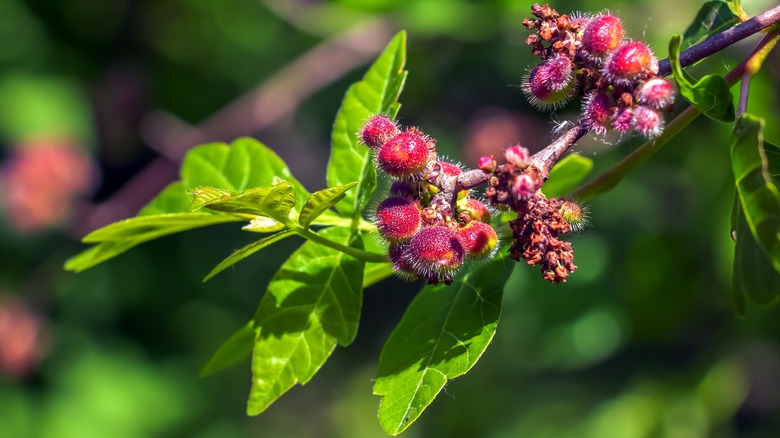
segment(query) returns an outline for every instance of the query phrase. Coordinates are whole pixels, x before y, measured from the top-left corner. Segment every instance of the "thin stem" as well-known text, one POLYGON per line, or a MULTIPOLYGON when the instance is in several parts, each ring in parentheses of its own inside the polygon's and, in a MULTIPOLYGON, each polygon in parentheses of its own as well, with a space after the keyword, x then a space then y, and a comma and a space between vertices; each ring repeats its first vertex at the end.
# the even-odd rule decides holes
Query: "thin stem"
POLYGON ((740 92, 737 109, 736 116, 739 117, 744 114, 747 110, 748 100, 749 95, 750 83, 753 75, 745 71, 741 79, 740 92))
MULTIPOLYGON (((701 114, 699 110, 692 106, 687 108, 671 122, 660 136, 643 144, 613 167, 598 177, 583 185, 573 192, 573 196, 583 202, 587 201, 610 190, 614 187, 635 168, 651 156, 701 114)), ((724 77, 727 83, 732 86, 741 79, 748 65, 755 62, 754 57, 766 58, 769 51, 777 41, 778 35, 773 31, 764 38, 750 55, 724 77)))
POLYGON ((309 230, 299 226, 292 226, 291 229, 301 236, 309 240, 319 243, 323 245, 342 252, 355 258, 366 262, 383 263, 387 263, 389 261, 386 255, 358 249, 353 247, 343 245, 323 237, 309 230))

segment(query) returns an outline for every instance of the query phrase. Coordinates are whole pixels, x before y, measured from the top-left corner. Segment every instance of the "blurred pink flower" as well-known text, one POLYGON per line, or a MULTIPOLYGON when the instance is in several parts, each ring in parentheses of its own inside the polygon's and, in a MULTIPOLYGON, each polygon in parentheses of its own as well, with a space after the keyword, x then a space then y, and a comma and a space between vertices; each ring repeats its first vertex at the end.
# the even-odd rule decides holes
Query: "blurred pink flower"
POLYGON ((43 332, 44 325, 40 316, 27 306, 17 299, 10 297, 0 297, 0 373, 18 378, 29 374, 35 367, 41 356, 43 332))

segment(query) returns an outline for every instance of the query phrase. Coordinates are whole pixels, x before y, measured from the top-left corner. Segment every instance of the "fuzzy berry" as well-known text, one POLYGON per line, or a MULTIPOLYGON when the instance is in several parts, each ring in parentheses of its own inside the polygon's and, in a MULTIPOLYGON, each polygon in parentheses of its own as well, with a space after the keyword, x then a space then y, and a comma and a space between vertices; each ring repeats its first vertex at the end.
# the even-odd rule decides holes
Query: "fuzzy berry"
POLYGON ((497 249, 498 237, 492 226, 483 222, 473 221, 460 229, 457 234, 468 256, 475 259, 486 259, 492 257, 497 249))
POLYGON ((363 127, 359 133, 360 142, 368 147, 376 150, 383 146, 388 140, 398 134, 399 130, 395 123, 390 119, 382 115, 374 115, 363 127))
POLYGON ((411 238, 421 226, 421 214, 420 209, 417 203, 411 199, 398 197, 390 197, 381 202, 377 208, 376 213, 376 226, 381 236, 391 242, 402 242, 411 238))
POLYGON ((629 131, 632 127, 633 121, 633 112, 634 112, 632 108, 621 107, 614 109, 612 119, 612 125, 615 129, 621 133, 625 133, 629 131))
POLYGON ((440 164, 441 172, 446 175, 451 176, 458 176, 462 172, 461 168, 456 165, 455 164, 443 161, 440 161, 439 164, 440 164))
POLYGON ((650 139, 657 137, 662 133, 664 125, 662 116, 658 111, 643 105, 635 106, 633 113, 632 125, 633 129, 650 139))
POLYGON ((587 215, 583 206, 575 202, 564 199, 561 202, 561 216, 571 227, 572 231, 576 232, 580 231, 586 227, 588 223, 587 215))
POLYGON ((430 226, 422 229, 409 241, 406 253, 407 260, 414 266, 418 274, 434 282, 441 280, 448 282, 452 276, 463 263, 465 254, 463 246, 455 231, 446 226, 430 226))
POLYGON ((602 58, 618 47, 622 40, 623 36, 623 28, 620 19, 611 15, 605 14, 596 16, 589 21, 583 33, 580 49, 587 56, 591 58, 602 58))
POLYGON ((408 249, 408 245, 404 244, 390 244, 388 250, 388 257, 393 265, 393 269, 396 274, 403 279, 409 281, 413 281, 417 279, 414 267, 410 263, 407 255, 408 249))
POLYGON ((511 164, 518 168, 523 168, 527 166, 529 158, 529 153, 528 149, 523 147, 519 145, 514 145, 505 150, 505 158, 506 162, 511 164))
POLYGON ((609 57, 605 65, 603 73, 606 79, 612 84, 629 86, 642 79, 646 78, 650 75, 657 73, 658 69, 658 63, 657 59, 649 48, 644 42, 638 41, 632 41, 621 44, 609 57))
POLYGON ((670 106, 674 100, 675 89, 672 83, 662 78, 653 78, 643 83, 636 91, 636 98, 638 102, 656 109, 664 109, 670 106))
POLYGON ((536 190, 533 180, 530 176, 524 173, 522 173, 516 176, 513 184, 511 190, 517 199, 527 199, 531 197, 536 190))
POLYGON ((609 127, 612 111, 612 102, 609 96, 604 93, 592 93, 587 97, 583 106, 582 119, 586 127, 592 132, 598 135, 605 135, 609 127))
POLYGON ((479 222, 489 223, 491 219, 491 213, 489 207, 477 199, 471 198, 464 198, 458 201, 457 208, 459 212, 465 212, 471 220, 481 221, 479 222))
POLYGON ((536 67, 530 72, 523 85, 523 89, 526 93, 529 100, 534 106, 540 109, 551 109, 561 106, 566 103, 573 93, 575 84, 571 61, 568 57, 560 55, 549 59, 536 67))
POLYGON ((381 148, 377 157, 377 161, 381 169, 390 175, 397 178, 410 178, 419 177, 426 168, 430 153, 426 139, 422 136, 415 132, 409 131, 405 131, 396 135, 386 142, 381 148))

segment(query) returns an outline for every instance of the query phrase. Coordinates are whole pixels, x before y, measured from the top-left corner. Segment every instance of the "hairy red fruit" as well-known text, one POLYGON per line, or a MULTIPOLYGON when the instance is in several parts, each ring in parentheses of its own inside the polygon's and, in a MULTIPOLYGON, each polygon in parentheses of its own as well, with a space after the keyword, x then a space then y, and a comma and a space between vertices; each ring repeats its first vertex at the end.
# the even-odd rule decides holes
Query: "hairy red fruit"
POLYGON ((465 254, 463 246, 455 231, 446 226, 431 226, 421 229, 409 242, 407 252, 408 261, 415 267, 418 274, 434 282, 441 280, 448 282, 450 278, 463 263, 465 254))
POLYGON ((376 222, 377 228, 381 236, 391 242, 397 243, 405 241, 411 238, 421 226, 421 214, 420 209, 416 202, 408 198, 394 197, 390 197, 381 202, 377 208, 376 213, 376 222))
POLYGON ((603 58, 618 47, 622 40, 623 36, 623 28, 620 19, 611 15, 605 14, 596 16, 589 21, 583 33, 580 49, 587 56, 593 58, 603 58))
POLYGON ((675 89, 672 83, 662 78, 653 78, 643 83, 637 90, 635 94, 638 102, 656 109, 664 109, 671 105, 674 101, 675 89))
POLYGON ((583 107, 582 118, 584 124, 590 131, 598 135, 605 135, 609 127, 612 113, 613 102, 607 94, 601 93, 592 93, 586 99, 583 107))
POLYGON ((498 237, 493 227, 486 223, 477 221, 472 221, 458 231, 458 236, 468 256, 475 259, 486 259, 492 257, 497 249, 498 237))
POLYGON ((532 70, 524 82, 523 87, 531 104, 540 109, 551 109, 561 106, 566 103, 573 93, 575 84, 571 61, 567 56, 558 55, 549 59, 532 70))
POLYGON ((517 199, 527 199, 531 197, 536 190, 533 180, 529 175, 523 173, 516 176, 513 184, 511 189, 513 194, 515 195, 517 199))
POLYGON ((643 105, 635 106, 633 113, 632 125, 633 129, 650 139, 657 137, 662 133, 664 125, 662 116, 658 111, 643 105))
POLYGON ((409 262, 409 258, 407 256, 408 245, 404 244, 396 244, 390 243, 388 250, 388 257, 393 265, 393 269, 398 276, 407 281, 413 281, 418 278, 415 272, 414 266, 409 262))
POLYGON ((413 178, 421 176, 427 165, 430 153, 426 139, 415 132, 407 131, 396 135, 386 142, 381 148, 377 157, 377 161, 381 169, 390 175, 397 178, 413 178))
POLYGON ((505 156, 506 162, 511 164, 518 168, 523 168, 527 166, 530 154, 527 148, 525 148, 519 145, 514 145, 505 150, 505 156))
POLYGON ((658 63, 657 59, 649 48, 644 42, 638 41, 632 41, 621 44, 610 56, 605 65, 603 73, 605 77, 610 83, 629 86, 640 80, 658 72, 658 63))
POLYGON ((493 172, 496 168, 497 164, 492 154, 489 156, 481 156, 478 161, 478 168, 483 171, 488 172, 493 172))
POLYGON ((616 108, 613 112, 613 116, 612 123, 613 127, 618 131, 622 133, 626 133, 631 129, 633 121, 633 108, 616 108))
POLYGON ((459 199, 457 207, 459 212, 466 212, 471 219, 489 224, 491 217, 491 213, 489 207, 479 200, 472 198, 464 198, 460 200, 459 199))
POLYGON ((398 127, 396 125, 392 120, 382 115, 374 115, 363 127, 359 133, 360 142, 368 147, 376 150, 380 148, 390 139, 399 133, 398 127))
POLYGON ((453 176, 458 176, 462 172, 461 168, 456 165, 455 164, 443 161, 440 161, 439 163, 441 167, 441 171, 446 175, 453 176))

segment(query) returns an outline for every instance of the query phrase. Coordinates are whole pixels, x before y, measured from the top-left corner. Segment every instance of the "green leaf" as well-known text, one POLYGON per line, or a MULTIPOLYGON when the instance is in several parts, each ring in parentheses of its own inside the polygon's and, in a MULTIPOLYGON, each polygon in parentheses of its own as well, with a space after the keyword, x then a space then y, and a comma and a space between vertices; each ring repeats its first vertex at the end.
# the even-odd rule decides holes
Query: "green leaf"
POLYGON ((169 213, 181 213, 190 211, 189 206, 193 197, 186 190, 182 181, 177 181, 170 184, 138 213, 138 216, 155 215, 169 213))
POLYGON ((731 151, 732 167, 740 201, 747 225, 769 261, 780 274, 780 190, 769 172, 769 165, 763 139, 764 120, 745 113, 737 120, 732 134, 731 151))
POLYGON ((203 280, 204 283, 227 268, 260 250, 278 241, 295 234, 294 230, 286 230, 261 239, 243 247, 235 251, 229 256, 219 263, 203 280))
POLYGON ((418 418, 449 380, 464 374, 476 363, 492 339, 495 332, 500 312, 504 284, 510 273, 513 261, 503 258, 474 268, 458 278, 449 286, 425 286, 410 305, 382 349, 374 393, 383 397, 379 411, 379 421, 386 433, 398 435, 418 418))
MULTIPOLYGON (((310 380, 330 355, 337 344, 344 346, 352 342, 356 334, 362 300, 362 283, 364 263, 333 249, 308 240, 292 255, 274 275, 260 304, 254 320, 256 332, 252 362, 253 381, 247 408, 248 415, 257 415, 266 409, 270 404, 297 383, 304 384, 310 380)), ((340 243, 362 249, 362 243, 359 236, 353 235, 348 228, 332 227, 318 232, 321 236, 340 243)))
POLYGON ((255 333, 253 320, 249 322, 233 334, 221 345, 203 368, 199 372, 199 377, 204 377, 215 373, 237 364, 251 356, 255 333))
POLYGON ((686 30, 683 36, 682 47, 684 49, 703 41, 710 36, 721 32, 741 22, 737 15, 732 10, 732 6, 722 1, 709 1, 703 4, 696 17, 686 30))
POLYGON ((345 192, 351 188, 358 184, 358 182, 353 182, 322 190, 316 192, 311 194, 302 207, 298 220, 301 226, 308 228, 312 221, 318 217, 328 209, 333 206, 339 201, 345 197, 345 192))
POLYGON ((238 194, 211 187, 196 187, 190 191, 194 196, 190 209, 204 208, 225 213, 245 214, 268 217, 283 223, 288 222, 291 209, 295 206, 296 202, 294 185, 287 182, 280 182, 272 187, 259 187, 246 190, 238 194))
POLYGON ((559 197, 565 195, 575 188, 589 173, 594 165, 592 160, 575 153, 567 156, 554 165, 550 172, 547 180, 543 186, 543 191, 547 197, 559 197))
POLYGON ((118 255, 140 244, 163 236, 210 225, 227 222, 242 221, 240 217, 229 215, 219 215, 204 213, 178 213, 172 214, 141 216, 117 222, 97 230, 86 236, 83 241, 87 243, 100 243, 65 261, 65 270, 80 272, 118 255))
POLYGON ((371 66, 361 81, 352 85, 347 92, 335 119, 332 135, 331 154, 327 171, 328 187, 335 187, 359 180, 357 191, 346 194, 345 198, 337 203, 336 208, 344 216, 357 217, 375 189, 377 177, 369 149, 358 144, 357 133, 370 116, 383 113, 394 119, 401 105, 397 101, 404 83, 407 72, 403 70, 406 56, 406 32, 400 32, 393 38, 379 58, 371 66))
POLYGON ((729 86, 723 77, 713 74, 705 76, 697 81, 682 69, 679 60, 680 44, 682 39, 681 35, 674 35, 670 41, 669 50, 669 57, 674 77, 682 96, 704 114, 717 121, 730 122, 735 120, 735 113, 732 96, 729 86))
POLYGON ((736 241, 733 270, 733 287, 735 310, 739 316, 744 316, 746 312, 746 298, 756 305, 767 306, 775 304, 780 300, 780 274, 768 259, 764 250, 754 237, 748 225, 742 206, 737 203, 736 208, 738 212, 734 229, 736 241))

